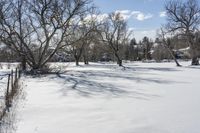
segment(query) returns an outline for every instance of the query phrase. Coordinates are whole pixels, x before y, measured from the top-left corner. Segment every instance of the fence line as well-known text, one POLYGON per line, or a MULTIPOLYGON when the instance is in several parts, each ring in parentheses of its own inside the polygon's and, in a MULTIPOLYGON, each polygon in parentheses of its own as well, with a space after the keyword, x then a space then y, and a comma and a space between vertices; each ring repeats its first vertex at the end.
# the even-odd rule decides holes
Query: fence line
POLYGON ((3 119, 3 118, 9 110, 12 105, 12 103, 13 99, 17 92, 19 88, 18 82, 19 82, 20 77, 21 73, 20 75, 20 71, 17 67, 15 70, 15 73, 12 69, 11 72, 8 74, 7 75, 8 77, 7 86, 4 98, 4 102, 5 104, 3 108, 2 109, 1 111, 0 109, 0 123, 3 119))

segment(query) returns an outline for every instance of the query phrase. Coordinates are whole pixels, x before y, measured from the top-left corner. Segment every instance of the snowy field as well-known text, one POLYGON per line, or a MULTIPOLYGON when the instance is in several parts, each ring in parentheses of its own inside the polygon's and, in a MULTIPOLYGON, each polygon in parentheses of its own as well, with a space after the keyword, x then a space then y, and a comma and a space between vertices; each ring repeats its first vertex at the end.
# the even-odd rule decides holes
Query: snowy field
POLYGON ((26 93, 26 99, 23 104, 18 110, 18 114, 17 133, 200 133, 200 67, 191 67, 189 62, 182 62, 182 64, 186 66, 180 68, 176 67, 174 63, 138 63, 125 63, 126 69, 120 68, 113 64, 94 63, 87 66, 82 65, 77 67, 72 63, 66 63, 65 66, 66 72, 58 77, 55 75, 51 75, 39 78, 35 78, 25 77, 23 80, 26 85, 24 89, 26 93))

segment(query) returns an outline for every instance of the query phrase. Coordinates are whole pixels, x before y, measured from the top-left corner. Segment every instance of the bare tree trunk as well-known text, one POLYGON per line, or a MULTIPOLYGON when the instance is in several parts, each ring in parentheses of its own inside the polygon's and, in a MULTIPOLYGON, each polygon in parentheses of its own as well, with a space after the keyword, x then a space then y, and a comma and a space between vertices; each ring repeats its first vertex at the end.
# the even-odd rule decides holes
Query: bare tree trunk
POLYGON ((74 59, 75 59, 76 66, 79 66, 79 61, 80 57, 76 55, 74 55, 74 59))
POLYGON ((176 66, 180 67, 181 66, 175 56, 171 49, 167 46, 165 44, 165 46, 173 59, 175 61, 176 65, 176 66))
POLYGON ((86 65, 90 64, 89 63, 87 56, 84 56, 84 64, 86 65))
POLYGON ((115 51, 115 56, 117 59, 117 64, 120 66, 122 66, 122 61, 117 53, 115 51))
POLYGON ((88 57, 88 53, 86 51, 86 47, 83 51, 83 56, 84 64, 87 65, 89 64, 88 57))
POLYGON ((199 61, 198 56, 199 55, 197 49, 194 39, 196 37, 192 36, 194 35, 192 34, 188 31, 187 30, 186 34, 188 38, 188 43, 190 48, 191 56, 192 60, 191 65, 199 65, 199 61))
POLYGON ((148 52, 147 47, 146 45, 145 56, 145 60, 148 60, 148 52))
POLYGON ((193 56, 191 65, 199 65, 199 61, 198 57, 194 57, 193 56))
POLYGON ((117 63, 118 63, 119 66, 122 66, 122 60, 118 59, 117 63))
POLYGON ((26 57, 24 56, 22 56, 21 62, 21 66, 23 71, 26 71, 27 67, 26 69, 26 57))
POLYGON ((191 65, 199 65, 199 61, 198 54, 196 53, 198 53, 196 49, 195 48, 191 48, 191 54, 192 60, 191 65))
POLYGON ((79 66, 79 60, 76 59, 75 63, 76 61, 76 66, 79 66))
POLYGON ((166 48, 173 59, 175 61, 176 65, 176 66, 180 67, 181 66, 175 56, 173 52, 170 48, 169 45, 170 47, 170 41, 168 40, 166 40, 165 35, 165 33, 161 27, 161 35, 164 47, 166 48))
POLYGON ((81 49, 77 50, 74 51, 74 57, 76 64, 76 66, 79 66, 79 62, 83 51, 82 47, 81 49))
POLYGON ((137 43, 136 55, 135 61, 138 61, 139 59, 139 50, 138 45, 137 43))

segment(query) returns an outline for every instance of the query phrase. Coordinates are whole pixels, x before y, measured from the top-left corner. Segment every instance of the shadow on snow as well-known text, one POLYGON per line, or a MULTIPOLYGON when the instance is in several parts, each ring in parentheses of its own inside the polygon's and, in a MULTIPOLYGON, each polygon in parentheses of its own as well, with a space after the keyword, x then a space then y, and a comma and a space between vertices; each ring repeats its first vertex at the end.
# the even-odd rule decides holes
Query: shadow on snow
MULTIPOLYGON (((68 71, 68 73, 60 75, 57 76, 59 77, 54 77, 64 80, 64 84, 62 80, 62 82, 64 85, 61 91, 65 96, 70 91, 75 91, 78 95, 86 97, 97 96, 104 96, 121 97, 123 96, 128 97, 146 100, 148 100, 152 98, 160 97, 159 95, 155 94, 151 94, 145 90, 140 89, 136 87, 132 89, 127 90, 127 88, 122 86, 120 86, 120 84, 114 82, 116 81, 123 82, 124 80, 126 81, 128 80, 136 84, 137 82, 144 83, 166 84, 181 83, 179 82, 160 79, 155 78, 141 77, 136 74, 132 73, 130 75, 130 71, 127 71, 127 73, 123 71, 123 74, 119 72, 113 71, 108 69, 108 71, 97 71, 93 70, 89 71, 90 70, 78 71, 68 71)), ((137 69, 137 71, 144 70, 148 71, 152 70, 161 71, 176 71, 176 69, 164 68, 128 68, 131 69, 137 69)), ((96 67, 100 66, 102 65, 96 65, 98 66, 96 67)))

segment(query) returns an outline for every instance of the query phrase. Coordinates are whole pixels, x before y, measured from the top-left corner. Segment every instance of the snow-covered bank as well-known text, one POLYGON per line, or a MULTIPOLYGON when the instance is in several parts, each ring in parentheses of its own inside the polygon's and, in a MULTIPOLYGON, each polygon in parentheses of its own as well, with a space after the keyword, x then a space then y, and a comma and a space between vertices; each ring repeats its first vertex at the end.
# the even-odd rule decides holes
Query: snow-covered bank
POLYGON ((27 93, 25 104, 23 108, 19 108, 18 113, 19 120, 17 133, 199 133, 200 129, 199 122, 200 124, 200 91, 199 87, 200 67, 190 68, 192 67, 184 67, 178 68, 172 63, 125 63, 126 69, 119 68, 114 64, 105 64, 95 63, 88 66, 75 67, 74 64, 67 65, 67 72, 59 77, 51 75, 46 77, 38 78, 32 78, 26 77, 25 79, 27 86, 25 90, 27 93))

